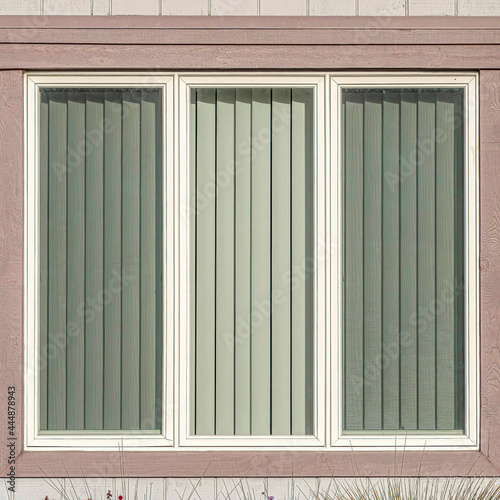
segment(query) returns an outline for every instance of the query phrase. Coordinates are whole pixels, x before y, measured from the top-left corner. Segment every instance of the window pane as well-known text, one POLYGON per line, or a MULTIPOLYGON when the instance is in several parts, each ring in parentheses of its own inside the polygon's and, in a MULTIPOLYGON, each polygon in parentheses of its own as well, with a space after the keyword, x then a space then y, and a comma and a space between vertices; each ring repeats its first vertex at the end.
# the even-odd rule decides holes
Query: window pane
POLYGON ((193 207, 190 226, 191 351, 190 422, 191 433, 201 435, 310 435, 314 433, 313 280, 313 94, 311 89, 223 89, 205 88, 191 90, 190 119, 190 182, 193 207))
POLYGON ((162 156, 161 91, 156 89, 42 89, 40 96, 40 358, 40 427, 42 431, 157 430, 161 428, 162 304, 162 247, 162 156))
POLYGON ((361 90, 343 90, 344 234, 343 292, 344 300, 344 429, 351 431, 419 431, 464 432, 464 166, 463 91, 452 89, 413 89, 361 90))

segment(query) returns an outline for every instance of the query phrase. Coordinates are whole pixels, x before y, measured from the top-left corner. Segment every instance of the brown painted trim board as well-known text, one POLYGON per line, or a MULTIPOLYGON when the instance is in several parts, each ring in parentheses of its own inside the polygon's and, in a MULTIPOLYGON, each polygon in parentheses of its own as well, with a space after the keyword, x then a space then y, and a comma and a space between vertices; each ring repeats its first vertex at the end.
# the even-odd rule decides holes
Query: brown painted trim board
POLYGON ((14 44, 0 45, 0 69, 47 70, 130 70, 167 71, 198 70, 312 70, 325 70, 410 70, 445 70, 500 69, 500 45, 440 45, 430 46, 423 50, 419 47, 410 45, 392 46, 380 45, 360 46, 322 45, 318 46, 296 45, 269 46, 265 45, 174 45, 114 45, 14 44))

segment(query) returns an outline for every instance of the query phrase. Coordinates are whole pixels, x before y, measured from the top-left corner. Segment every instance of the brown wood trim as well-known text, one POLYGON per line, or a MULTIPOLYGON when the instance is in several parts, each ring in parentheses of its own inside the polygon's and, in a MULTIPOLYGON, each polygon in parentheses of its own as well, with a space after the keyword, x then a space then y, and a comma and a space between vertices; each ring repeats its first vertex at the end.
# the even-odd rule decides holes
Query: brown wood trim
POLYGON ((170 44, 183 45, 213 44, 218 45, 345 45, 351 44, 362 45, 400 45, 407 44, 430 45, 447 45, 460 44, 469 45, 500 44, 500 28, 480 29, 451 28, 447 29, 409 29, 380 27, 362 29, 350 28, 285 28, 281 29, 267 28, 134 28, 41 28, 37 26, 21 28, 2 27, 0 23, 0 43, 5 44, 15 43, 66 44, 111 44, 166 45, 170 44))
POLYGON ((488 69, 500 68, 500 45, 443 45, 429 46, 423 51, 412 45, 391 46, 379 45, 364 46, 358 45, 341 46, 337 45, 323 45, 317 46, 295 45, 270 46, 262 45, 227 46, 207 45, 158 45, 154 46, 140 45, 98 45, 13 44, 0 47, 0 69, 49 70, 161 70, 165 71, 200 70, 304 70, 319 71, 361 69, 437 70, 488 69))
POLYGON ((284 450, 280 451, 213 451, 201 452, 183 451, 147 452, 101 452, 25 452, 18 461, 16 472, 18 477, 113 477, 121 477, 121 460, 123 459, 123 475, 130 477, 304 477, 334 476, 338 477, 403 475, 408 476, 464 476, 474 474, 485 476, 498 475, 498 469, 479 452, 421 452, 342 452, 329 451, 321 452, 284 450))
POLYGON ((472 16, 457 17, 453 16, 370 16, 144 16, 140 15, 132 16, 117 15, 105 16, 25 15, 0 15, 0 27, 11 28, 71 28, 84 29, 107 28, 130 28, 134 29, 151 28, 167 28, 171 29, 186 28, 258 29, 269 28, 279 30, 292 28, 297 29, 316 29, 320 28, 353 29, 404 29, 408 30, 449 29, 500 29, 500 18, 492 16, 488 17, 472 16))
POLYGON ((23 439, 23 317, 23 196, 23 76, 21 71, 0 72, 0 408, 2 408, 0 415, 0 469, 2 473, 7 465, 9 450, 7 446, 11 441, 7 426, 7 393, 9 385, 16 388, 15 447, 16 454, 21 454, 23 439))
POLYGON ((108 44, 199 44, 312 45, 326 45, 428 44, 432 45, 463 44, 500 44, 500 19, 493 17, 345 17, 275 17, 245 16, 241 17, 215 16, 0 16, 0 43, 108 44))
POLYGON ((500 465, 500 297, 499 289, 500 283, 500 71, 481 71, 480 76, 480 204, 481 228, 480 247, 481 315, 481 451, 495 463, 500 465))

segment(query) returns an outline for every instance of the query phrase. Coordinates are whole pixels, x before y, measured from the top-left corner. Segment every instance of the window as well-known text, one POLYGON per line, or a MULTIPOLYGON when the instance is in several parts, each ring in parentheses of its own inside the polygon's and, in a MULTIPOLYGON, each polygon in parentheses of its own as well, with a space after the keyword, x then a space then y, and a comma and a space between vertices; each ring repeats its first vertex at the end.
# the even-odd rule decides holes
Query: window
POLYGON ((143 78, 58 78, 41 76, 29 81, 31 105, 37 110, 30 147, 36 166, 30 173, 29 192, 33 196, 28 213, 36 228, 36 242, 30 248, 29 266, 36 281, 32 283, 28 300, 32 307, 28 321, 36 334, 29 337, 32 356, 28 365, 32 395, 28 438, 36 447, 60 442, 67 446, 87 445, 91 447, 101 445, 117 446, 122 435, 125 445, 135 445, 132 436, 140 436, 142 446, 168 445, 171 422, 166 421, 164 408, 169 394, 165 381, 167 370, 164 360, 170 350, 164 331, 164 283, 163 220, 165 164, 171 145, 165 146, 165 105, 169 95, 169 79, 150 84, 143 78))
POLYGON ((339 203, 337 224, 339 251, 338 283, 342 283, 339 293, 338 311, 340 324, 336 356, 339 362, 336 390, 337 418, 333 432, 339 446, 353 444, 368 446, 403 444, 407 446, 474 445, 477 433, 477 273, 475 126, 475 80, 469 76, 352 76, 333 77, 332 102, 338 125, 334 127, 332 143, 337 145, 339 203))
POLYGON ((315 294, 322 271, 314 265, 323 250, 319 245, 318 211, 325 213, 315 193, 322 174, 322 106, 324 79, 316 76, 236 76, 229 78, 199 75, 180 77, 180 130, 189 130, 181 147, 180 165, 190 165, 188 170, 181 169, 181 206, 189 207, 189 217, 181 225, 181 244, 189 248, 190 262, 181 262, 181 309, 187 313, 181 320, 180 394, 187 398, 181 402, 181 443, 186 446, 283 446, 316 446, 324 443, 324 362, 318 349, 324 342, 324 329, 317 324, 318 311, 324 311, 323 291, 315 294))
POLYGON ((119 74, 73 75, 31 74, 27 76, 26 320, 27 386, 26 439, 28 449, 126 447, 188 449, 226 448, 307 449, 460 447, 477 448, 478 347, 477 263, 476 76, 466 74, 267 74, 210 74, 158 75, 119 74))

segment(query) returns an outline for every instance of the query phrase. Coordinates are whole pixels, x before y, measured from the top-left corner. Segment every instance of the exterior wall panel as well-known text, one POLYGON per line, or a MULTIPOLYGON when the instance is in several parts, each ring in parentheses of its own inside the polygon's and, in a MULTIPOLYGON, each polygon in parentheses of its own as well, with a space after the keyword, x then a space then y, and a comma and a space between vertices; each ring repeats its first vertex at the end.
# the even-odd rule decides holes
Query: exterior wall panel
POLYGON ((240 16, 252 15, 271 16, 277 15, 298 16, 424 16, 500 16, 500 4, 495 0, 330 0, 186 0, 181 2, 177 0, 146 0, 140 3, 129 0, 0 0, 0 15, 111 15, 202 15, 221 16, 225 15, 240 16))

